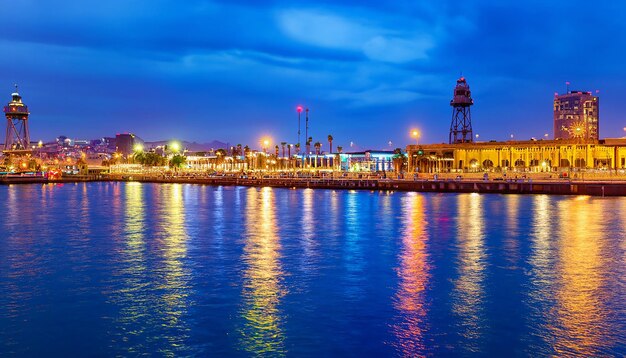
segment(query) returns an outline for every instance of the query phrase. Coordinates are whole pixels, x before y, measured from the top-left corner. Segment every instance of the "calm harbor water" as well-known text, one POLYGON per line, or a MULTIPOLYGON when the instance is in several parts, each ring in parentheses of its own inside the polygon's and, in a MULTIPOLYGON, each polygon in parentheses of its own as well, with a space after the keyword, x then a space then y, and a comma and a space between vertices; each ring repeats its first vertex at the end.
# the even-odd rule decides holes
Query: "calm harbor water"
POLYGON ((0 226, 0 355, 129 356, 150 352, 166 355, 246 356, 262 353, 271 356, 414 356, 418 355, 567 356, 624 356, 626 352, 626 198, 453 194, 435 194, 197 186, 176 184, 92 183, 85 184, 0 186, 0 201, 5 204, 0 226))

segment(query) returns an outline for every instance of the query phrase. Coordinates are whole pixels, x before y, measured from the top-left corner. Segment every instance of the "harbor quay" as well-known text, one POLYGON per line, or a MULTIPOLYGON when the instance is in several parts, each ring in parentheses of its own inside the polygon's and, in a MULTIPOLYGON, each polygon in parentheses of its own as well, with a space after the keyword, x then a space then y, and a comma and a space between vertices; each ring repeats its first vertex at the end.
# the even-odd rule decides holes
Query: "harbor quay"
POLYGON ((240 186, 271 187, 299 189, 366 190, 464 193, 529 194, 579 195, 602 196, 626 196, 626 181, 592 180, 594 181, 570 180, 561 181, 555 180, 543 180, 535 181, 531 178, 503 180, 487 180, 474 178, 444 177, 435 176, 421 179, 416 178, 410 179, 384 179, 377 176, 343 177, 339 176, 285 177, 267 175, 256 177, 246 177, 228 176, 208 177, 188 175, 170 176, 114 176, 109 176, 109 180, 122 181, 134 181, 152 183, 181 183, 226 186, 240 186))
POLYGON ((618 179, 614 176, 588 173, 586 177, 560 178, 544 173, 530 173, 526 175, 504 176, 490 176, 478 173, 468 173, 464 175, 445 173, 426 175, 399 175, 394 177, 379 174, 347 173, 310 173, 296 172, 288 173, 250 172, 245 174, 237 173, 225 173, 210 175, 205 173, 183 172, 146 173, 136 172, 99 175, 68 176, 57 178, 33 177, 29 176, 17 177, 0 177, 0 184, 8 185, 23 184, 54 184, 96 182, 115 182, 170 183, 221 186, 272 187, 278 188, 307 189, 394 191, 457 193, 526 194, 578 195, 601 196, 626 196, 626 180, 618 179))

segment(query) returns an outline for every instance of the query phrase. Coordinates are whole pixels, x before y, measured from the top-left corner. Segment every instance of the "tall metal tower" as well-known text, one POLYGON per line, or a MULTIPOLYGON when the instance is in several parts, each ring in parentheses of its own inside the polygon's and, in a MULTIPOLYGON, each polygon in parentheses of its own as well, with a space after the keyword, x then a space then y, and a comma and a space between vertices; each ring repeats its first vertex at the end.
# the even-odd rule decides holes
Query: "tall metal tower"
POLYGON ((453 98, 450 103, 453 108, 452 119, 449 136, 449 143, 469 143, 473 142, 473 133, 472 129, 470 108, 473 104, 473 100, 471 97, 471 91, 464 77, 460 77, 457 81, 453 98))
POLYGON ((27 106, 23 103, 20 95, 17 90, 17 85, 15 85, 15 91, 12 95, 12 100, 4 108, 4 112, 7 119, 6 137, 4 147, 4 152, 10 154, 24 154, 30 151, 30 141, 28 125, 28 118, 29 114, 27 106))

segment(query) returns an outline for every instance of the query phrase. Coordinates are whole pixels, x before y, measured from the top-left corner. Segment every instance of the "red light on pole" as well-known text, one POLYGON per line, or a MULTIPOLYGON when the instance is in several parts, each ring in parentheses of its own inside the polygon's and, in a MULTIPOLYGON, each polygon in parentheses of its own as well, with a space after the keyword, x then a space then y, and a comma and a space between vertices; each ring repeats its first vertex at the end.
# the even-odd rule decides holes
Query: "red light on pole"
POLYGON ((303 111, 303 107, 301 106, 297 106, 297 112, 300 113, 303 111))

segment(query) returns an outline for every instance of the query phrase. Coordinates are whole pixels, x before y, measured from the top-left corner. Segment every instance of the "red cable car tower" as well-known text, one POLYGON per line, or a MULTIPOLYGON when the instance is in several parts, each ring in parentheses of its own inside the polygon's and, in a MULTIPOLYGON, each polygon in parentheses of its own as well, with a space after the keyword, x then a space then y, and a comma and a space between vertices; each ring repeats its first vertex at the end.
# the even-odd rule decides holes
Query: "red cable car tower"
POLYGON ((3 152, 9 154, 26 154, 30 152, 30 141, 28 125, 28 115, 29 117, 28 107, 24 104, 17 90, 17 85, 15 85, 15 91, 12 95, 12 100, 4 108, 4 112, 7 119, 6 137, 3 152))
POLYGON ((453 108, 452 120, 450 129, 449 140, 449 144, 460 143, 469 143, 473 142, 473 133, 472 129, 470 108, 473 104, 470 88, 464 77, 460 77, 457 81, 453 98, 450 103, 453 108))

